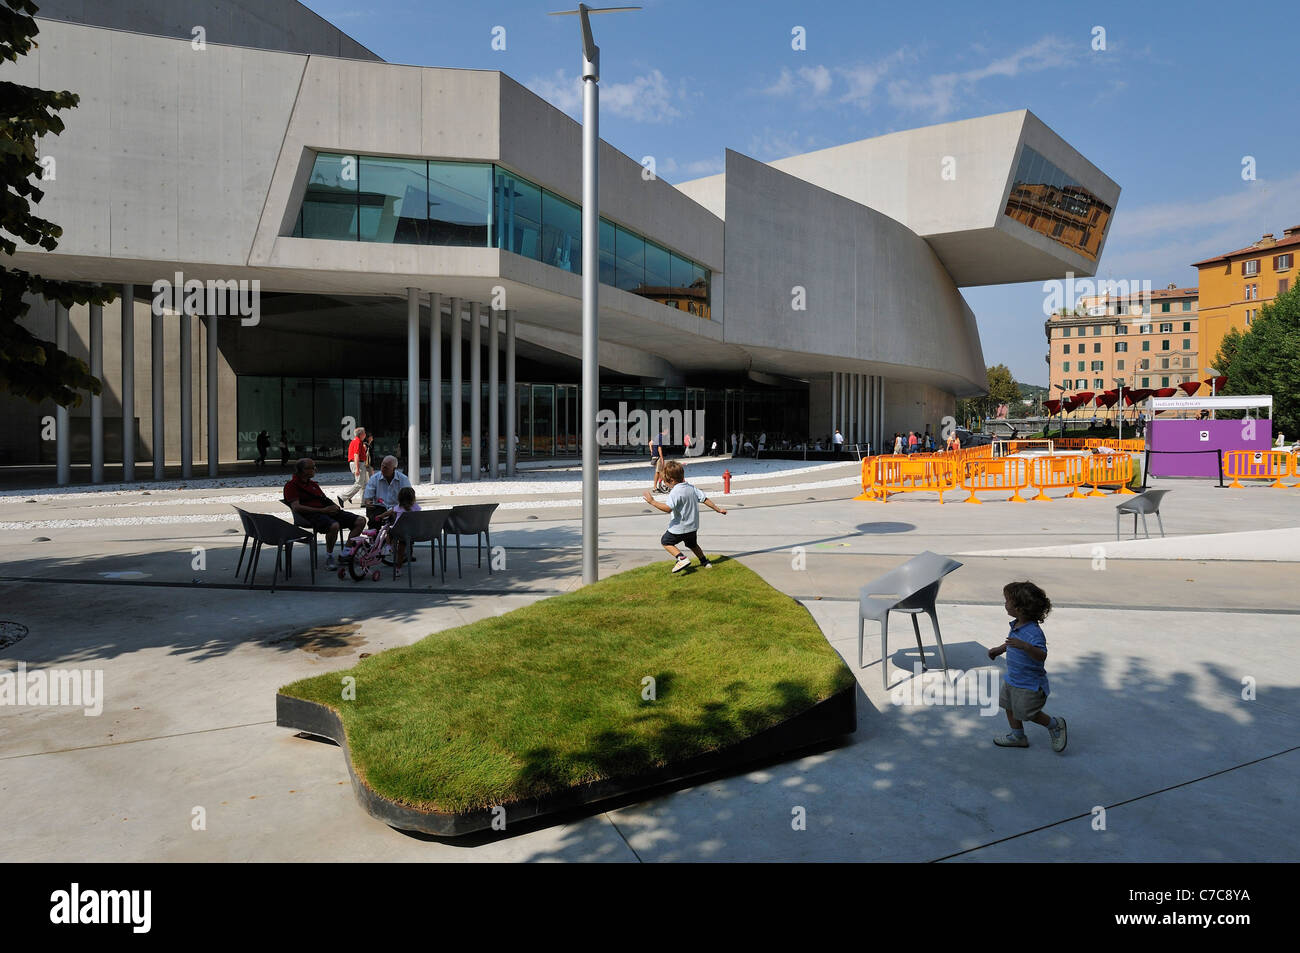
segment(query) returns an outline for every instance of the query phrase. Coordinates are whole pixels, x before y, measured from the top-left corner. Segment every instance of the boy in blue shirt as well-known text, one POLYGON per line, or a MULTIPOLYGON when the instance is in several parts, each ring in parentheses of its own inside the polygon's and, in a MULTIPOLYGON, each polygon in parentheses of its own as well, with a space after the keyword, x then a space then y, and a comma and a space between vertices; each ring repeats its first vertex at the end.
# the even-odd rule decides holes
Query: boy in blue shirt
POLYGON ((713 504, 703 492, 685 481, 683 464, 673 459, 664 465, 664 480, 669 490, 668 504, 657 502, 649 492, 643 493, 643 499, 660 511, 673 514, 667 531, 661 539, 661 544, 675 560, 670 572, 677 573, 690 565, 690 558, 678 548, 678 544, 684 543, 697 555, 701 568, 711 568, 712 564, 698 544, 697 537, 699 522, 698 503, 703 503, 721 515, 726 515, 727 511, 713 504))
POLYGON ((1029 743, 1023 729, 1023 722, 1029 720, 1048 729, 1053 750, 1059 753, 1066 748, 1067 730, 1064 718, 1048 716, 1043 710, 1050 689, 1044 665, 1047 655, 1047 646, 1044 634, 1039 625, 1051 611, 1051 603, 1042 589, 1030 582, 1013 582, 1004 586, 1005 609, 1012 618, 1009 634, 1004 645, 988 650, 990 660, 1006 652, 1006 675, 1001 686, 999 704, 1006 712, 1011 732, 994 738, 995 745, 1006 747, 1028 747, 1029 743))

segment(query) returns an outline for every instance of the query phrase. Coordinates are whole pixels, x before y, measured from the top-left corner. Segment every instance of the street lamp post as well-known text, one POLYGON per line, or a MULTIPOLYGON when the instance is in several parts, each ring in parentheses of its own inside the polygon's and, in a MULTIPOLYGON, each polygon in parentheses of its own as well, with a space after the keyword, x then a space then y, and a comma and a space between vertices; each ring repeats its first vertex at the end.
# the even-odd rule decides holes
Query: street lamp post
POLYGON ((1117 405, 1118 409, 1118 439, 1122 441, 1123 410, 1124 388, 1124 378, 1114 378, 1115 382, 1119 385, 1117 405))
MULTIPOLYGON (((1208 369, 1212 391, 1211 397, 1217 396, 1217 377, 1221 375, 1219 370, 1212 367, 1208 369)), ((1211 407, 1211 419, 1217 419, 1215 410, 1211 407)))
POLYGON ((550 15, 577 15, 580 19, 583 53, 582 75, 583 93, 582 283, 583 287, 582 325, 582 434, 582 572, 584 585, 598 581, 598 524, 599 448, 596 438, 599 400, 598 328, 599 215, 598 190, 599 111, 598 106, 599 50, 594 41, 588 14, 636 10, 641 7, 592 8, 580 2, 577 10, 556 12, 550 15))
POLYGON ((1059 406, 1059 410, 1061 418, 1061 430, 1060 437, 1063 439, 1065 435, 1064 420, 1064 415, 1065 411, 1064 404, 1064 395, 1066 388, 1066 386, 1057 384, 1059 385, 1053 385, 1057 390, 1061 392, 1061 396, 1059 406))

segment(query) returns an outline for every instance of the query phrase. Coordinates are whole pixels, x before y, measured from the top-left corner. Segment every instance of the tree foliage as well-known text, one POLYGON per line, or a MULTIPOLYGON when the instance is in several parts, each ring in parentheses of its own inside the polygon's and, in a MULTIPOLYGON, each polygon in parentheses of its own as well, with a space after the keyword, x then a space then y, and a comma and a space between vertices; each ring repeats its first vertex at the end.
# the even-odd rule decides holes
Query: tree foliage
POLYGON ((1295 286, 1264 305, 1250 327, 1243 334, 1235 329, 1225 335, 1214 366, 1229 378, 1221 393, 1227 395, 1272 395, 1274 399, 1273 417, 1275 430, 1293 435, 1300 434, 1300 286, 1295 286))
MULTIPOLYGON (((63 406, 78 406, 84 392, 99 394, 103 386, 82 361, 57 348, 56 343, 38 338, 18 322, 31 311, 26 296, 38 295, 69 308, 77 304, 104 304, 114 299, 114 293, 106 288, 49 280, 16 268, 0 266, 0 389, 38 402, 48 398, 63 406)), ((31 212, 45 195, 38 184, 45 173, 36 149, 39 138, 59 135, 66 127, 56 112, 76 107, 80 97, 69 91, 54 92, 0 81, 0 184, 0 252, 11 257, 17 249, 17 240, 51 251, 56 248, 63 229, 31 212)), ((30 0, 0 0, 0 60, 14 62, 35 47, 37 6, 30 0)))

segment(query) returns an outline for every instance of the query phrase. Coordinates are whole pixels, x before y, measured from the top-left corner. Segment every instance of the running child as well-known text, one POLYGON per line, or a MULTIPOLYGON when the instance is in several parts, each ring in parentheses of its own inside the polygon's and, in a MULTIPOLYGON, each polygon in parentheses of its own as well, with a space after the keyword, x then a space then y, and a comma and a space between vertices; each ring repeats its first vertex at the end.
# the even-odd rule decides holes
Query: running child
POLYGON ((1047 643, 1040 624, 1051 611, 1051 603, 1043 590, 1031 582, 1012 582, 1003 587, 1006 612, 1012 617, 1009 634, 1004 644, 988 650, 990 660, 1006 653, 1006 674, 1001 684, 999 704, 1006 712, 1010 730, 1008 734, 995 737, 994 744, 1004 747, 1029 747, 1029 742, 1022 727, 1025 720, 1031 721, 1048 729, 1053 751, 1060 753, 1066 748, 1067 728, 1064 718, 1049 716, 1043 711, 1050 689, 1044 663, 1047 657, 1047 643))
POLYGON ((650 492, 643 493, 643 499, 659 511, 672 514, 672 519, 661 540, 663 547, 675 560, 670 572, 677 573, 690 565, 690 558, 677 547, 683 543, 696 555, 702 568, 711 568, 712 564, 698 544, 697 535, 699 524, 699 503, 703 503, 721 515, 726 515, 727 511, 714 504, 704 492, 685 481, 683 464, 672 459, 664 464, 664 481, 668 487, 669 495, 667 504, 656 501, 650 492))

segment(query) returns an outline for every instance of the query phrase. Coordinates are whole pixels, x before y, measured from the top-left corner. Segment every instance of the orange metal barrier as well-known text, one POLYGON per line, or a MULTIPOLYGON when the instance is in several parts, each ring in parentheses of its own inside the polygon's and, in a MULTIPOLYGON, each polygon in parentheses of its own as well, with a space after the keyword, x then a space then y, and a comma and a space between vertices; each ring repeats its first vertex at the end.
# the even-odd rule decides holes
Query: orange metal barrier
POLYGON ((1006 501, 1025 502, 1019 491, 1029 485, 1029 458, 1002 457, 995 459, 974 459, 966 461, 961 468, 961 487, 970 491, 971 495, 965 502, 981 504, 975 493, 981 490, 1012 490, 1013 495, 1006 501))
POLYGON ((1271 479, 1275 481, 1269 485, 1274 488, 1287 488, 1282 481, 1283 477, 1300 475, 1296 471, 1296 458, 1286 451, 1275 450, 1261 451, 1243 451, 1237 450, 1223 452, 1224 468, 1224 476, 1233 476, 1233 482, 1229 484, 1229 488, 1243 488, 1240 479, 1271 479))
POLYGON ((884 456, 877 458, 872 483, 874 498, 882 502, 887 502, 889 494, 897 492, 937 492, 942 504, 944 491, 954 489, 956 485, 952 462, 936 454, 920 456, 884 456))
POLYGON ((1085 442, 1085 438, 1055 438, 1054 443, 1055 447, 1062 449, 1068 449, 1073 450, 1084 449, 1085 442))
POLYGON ((1145 440, 1141 438, 1120 440, 1116 439, 1094 438, 1084 439, 1081 449, 1092 449, 1105 447, 1116 451, 1141 452, 1145 449, 1145 440))
POLYGON ((1114 494, 1130 495, 1134 492, 1127 488, 1133 477, 1133 459, 1128 453, 1112 454, 1094 454, 1083 458, 1086 462, 1086 476, 1083 482, 1095 488, 1085 496, 1105 496, 1100 487, 1115 485, 1114 494))
POLYGON ((1079 486, 1084 482, 1087 475, 1087 458, 1080 456, 1045 456, 1031 459, 1030 483, 1039 490, 1039 494, 1031 499, 1038 501, 1050 501, 1051 497, 1045 491, 1050 488, 1071 488, 1072 492, 1067 494, 1067 498, 1081 498, 1085 495, 1079 491, 1079 486))

